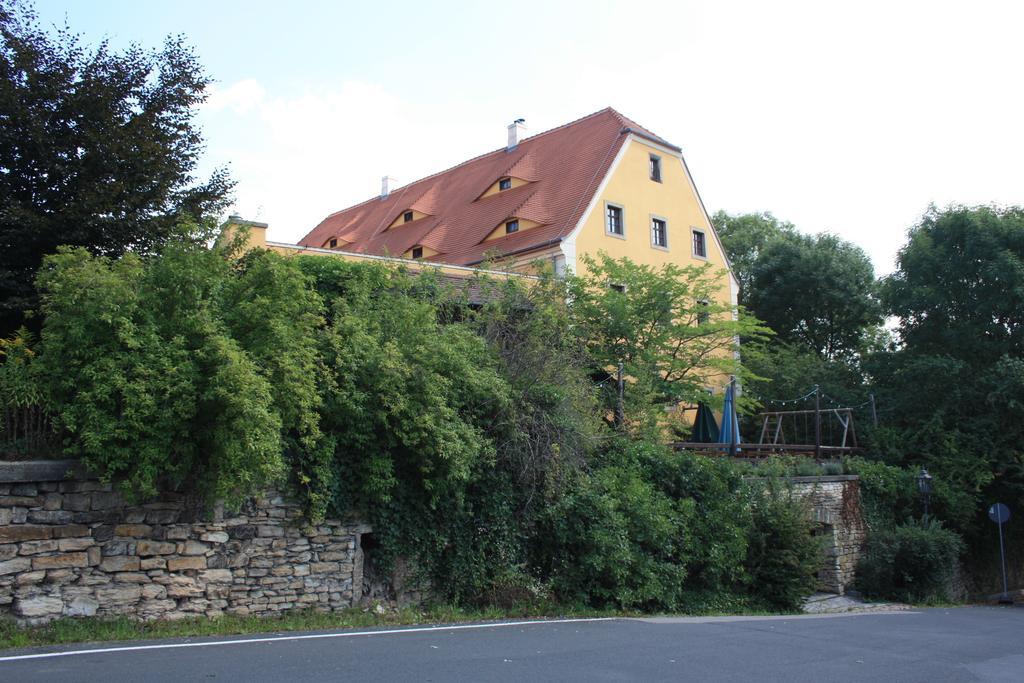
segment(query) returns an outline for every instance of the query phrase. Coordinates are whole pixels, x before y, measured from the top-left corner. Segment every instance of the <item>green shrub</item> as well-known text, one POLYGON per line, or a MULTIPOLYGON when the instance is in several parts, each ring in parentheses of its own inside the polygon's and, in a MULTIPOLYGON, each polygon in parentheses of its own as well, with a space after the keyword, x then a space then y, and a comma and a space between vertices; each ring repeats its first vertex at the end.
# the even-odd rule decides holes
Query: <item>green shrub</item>
POLYGON ((552 589, 562 601, 605 607, 652 609, 678 609, 687 573, 687 559, 682 546, 689 533, 689 522, 693 514, 692 501, 672 501, 645 478, 634 461, 600 468, 590 475, 581 474, 572 491, 547 509, 542 530, 548 569, 552 575, 552 589))
POLYGON ((688 534, 681 540, 688 567, 687 591, 713 594, 742 590, 746 580, 744 561, 746 555, 747 531, 751 523, 751 510, 740 471, 728 460, 667 451, 662 445, 639 442, 634 448, 641 457, 646 476, 663 492, 680 505, 692 506, 693 512, 688 534))
POLYGON ((229 260, 226 252, 183 241, 167 246, 160 255, 144 258, 130 253, 117 260, 95 256, 80 248, 63 248, 46 259, 38 279, 44 318, 37 369, 57 422, 67 435, 69 449, 106 481, 116 481, 128 496, 148 497, 163 489, 189 490, 234 502, 281 478, 288 471, 281 451, 289 438, 302 448, 313 448, 318 438, 316 403, 317 364, 312 360, 321 303, 300 272, 285 259, 270 252, 255 253, 238 262, 229 260))
POLYGON ((865 553, 857 568, 857 585, 867 596, 909 602, 922 602, 934 599, 947 600, 953 598, 950 582, 955 570, 955 565, 963 547, 960 537, 955 533, 946 529, 936 520, 925 522, 912 520, 893 528, 873 531, 869 537, 865 553))
POLYGON ((795 496, 790 489, 777 486, 775 482, 768 482, 754 493, 752 503, 752 523, 749 529, 746 562, 752 595, 771 607, 788 610, 799 608, 802 599, 814 591, 816 584, 816 575, 822 561, 822 547, 819 539, 812 535, 813 525, 806 500, 795 496))
POLYGON ((42 457, 60 455, 58 439, 50 419, 48 407, 48 398, 37 380, 35 340, 24 326, 8 339, 0 338, 0 458, 42 457))

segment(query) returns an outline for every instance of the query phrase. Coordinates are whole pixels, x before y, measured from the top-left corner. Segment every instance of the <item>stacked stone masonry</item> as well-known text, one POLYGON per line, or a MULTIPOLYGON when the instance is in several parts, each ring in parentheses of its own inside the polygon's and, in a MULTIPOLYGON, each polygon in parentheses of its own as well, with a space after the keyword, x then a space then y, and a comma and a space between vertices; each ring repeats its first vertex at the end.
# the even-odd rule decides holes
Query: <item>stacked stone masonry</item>
POLYGON ((825 559, 818 575, 821 590, 843 595, 854 581, 856 566, 861 556, 867 535, 867 529, 863 518, 860 497, 859 478, 854 475, 837 475, 814 477, 794 477, 790 479, 796 493, 807 500, 817 525, 817 533, 824 538, 825 559))
POLYGON ((350 607, 359 602, 362 586, 362 553, 359 547, 360 535, 370 530, 363 524, 330 520, 312 526, 303 520, 299 507, 272 492, 248 502, 238 514, 196 514, 186 499, 167 496, 147 504, 129 505, 111 487, 94 480, 80 479, 65 481, 25 481, 0 484, 0 614, 12 614, 19 622, 37 624, 63 616, 106 616, 125 614, 142 619, 173 619, 191 616, 264 615, 295 609, 336 610, 350 607))

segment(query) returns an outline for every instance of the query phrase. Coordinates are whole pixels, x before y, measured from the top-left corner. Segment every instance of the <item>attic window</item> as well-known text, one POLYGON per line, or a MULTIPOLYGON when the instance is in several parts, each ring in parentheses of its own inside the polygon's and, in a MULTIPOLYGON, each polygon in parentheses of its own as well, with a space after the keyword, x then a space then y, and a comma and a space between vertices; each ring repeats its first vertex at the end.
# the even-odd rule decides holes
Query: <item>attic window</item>
POLYGON ((417 259, 422 258, 423 254, 423 246, 412 247, 411 256, 413 259, 417 259))
POLYGON ((519 221, 516 219, 512 219, 514 220, 507 221, 505 225, 505 230, 506 234, 511 234, 517 232, 519 229, 519 221))
POLYGON ((329 248, 333 248, 332 249, 337 247, 338 242, 337 238, 331 238, 329 241, 329 248))
POLYGON ((650 179, 657 182, 662 182, 661 165, 661 159, 658 155, 650 154, 649 157, 649 169, 650 179))
POLYGON ((499 191, 510 190, 512 185, 511 178, 506 177, 500 179, 498 183, 498 187, 499 191))
POLYGON ((410 210, 411 211, 406 211, 403 215, 403 221, 406 223, 413 221, 414 217, 414 212, 410 210))

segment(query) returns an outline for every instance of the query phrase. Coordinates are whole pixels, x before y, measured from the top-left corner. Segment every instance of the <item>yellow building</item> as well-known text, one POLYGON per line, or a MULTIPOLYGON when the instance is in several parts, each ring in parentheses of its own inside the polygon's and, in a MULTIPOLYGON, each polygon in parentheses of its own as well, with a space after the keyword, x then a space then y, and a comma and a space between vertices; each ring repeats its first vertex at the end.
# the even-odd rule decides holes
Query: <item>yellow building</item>
POLYGON ((529 137, 521 120, 509 125, 507 146, 399 188, 390 178, 383 178, 381 195, 328 216, 295 245, 266 241, 265 225, 232 218, 232 222, 249 225, 254 244, 285 252, 328 254, 343 258, 402 261, 416 267, 434 266, 453 275, 477 270, 486 263, 503 272, 529 273, 538 261, 550 262, 556 273, 580 271, 583 257, 601 252, 647 265, 709 263, 722 273, 722 303, 737 301, 738 286, 686 165, 681 149, 609 108, 554 129, 529 137))

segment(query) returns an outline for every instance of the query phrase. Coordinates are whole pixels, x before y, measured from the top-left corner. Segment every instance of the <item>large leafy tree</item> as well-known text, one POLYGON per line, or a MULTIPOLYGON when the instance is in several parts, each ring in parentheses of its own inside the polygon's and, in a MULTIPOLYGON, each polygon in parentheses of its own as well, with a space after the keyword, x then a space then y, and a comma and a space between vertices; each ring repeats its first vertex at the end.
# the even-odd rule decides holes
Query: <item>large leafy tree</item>
MULTIPOLYGON (((748 390, 766 400, 792 399, 807 393, 817 383, 830 399, 846 405, 860 405, 868 395, 861 360, 865 353, 879 346, 885 339, 870 261, 859 248, 828 235, 812 237, 797 232, 793 224, 776 218, 768 212, 731 215, 719 210, 713 219, 741 286, 739 301, 779 335, 767 344, 743 343, 744 364, 759 378, 747 383, 748 390)), ((753 422, 745 429, 754 430, 753 422)), ((870 418, 870 412, 859 416, 870 418)))
POLYGON ((134 45, 121 52, 112 51, 105 41, 89 48, 67 26, 51 33, 41 28, 32 8, 12 0, 0 0, 0 333, 8 333, 21 321, 23 311, 37 305, 33 282, 44 255, 55 253, 59 245, 84 246, 94 253, 115 257, 129 249, 145 252, 164 242, 187 215, 199 219, 222 209, 233 184, 221 169, 203 183, 193 177, 204 142, 194 123, 195 107, 204 100, 209 78, 181 37, 169 37, 161 48, 150 50, 134 45))
POLYGON ((740 303, 745 305, 751 289, 754 266, 767 245, 781 238, 796 235, 796 229, 792 223, 778 219, 769 212, 730 215, 722 209, 712 216, 712 221, 730 260, 733 273, 740 285, 740 303))
POLYGON ((729 303, 723 302, 721 274, 709 265, 683 267, 669 263, 657 269, 625 259, 615 259, 603 253, 596 259, 585 258, 587 273, 569 279, 570 315, 576 329, 586 342, 595 377, 601 382, 607 407, 617 409, 616 375, 620 363, 627 378, 623 394, 628 421, 638 425, 662 423, 666 409, 681 402, 693 403, 707 399, 706 388, 725 383, 731 375, 743 377, 746 372, 737 355, 737 339, 762 340, 768 332, 753 316, 743 315, 729 303))
POLYGON ((792 235, 770 242, 759 255, 751 270, 751 286, 746 298, 749 309, 776 332, 781 341, 799 344, 826 359, 848 357, 857 353, 882 321, 881 311, 876 298, 873 267, 863 249, 831 235, 823 234, 816 236, 792 235))
POLYGON ((899 254, 897 271, 883 282, 882 295, 888 313, 899 317, 899 343, 890 353, 876 354, 868 362, 876 379, 889 426, 877 445, 892 462, 927 466, 955 496, 956 508, 948 513, 961 527, 970 521, 972 510, 987 498, 1024 502, 1024 429, 1024 363, 1020 360, 1024 338, 1024 208, 952 207, 942 210, 932 207, 910 232, 908 242, 899 254))
POLYGON ((884 296, 888 311, 900 319, 899 332, 907 350, 915 354, 949 355, 963 360, 974 366, 987 365, 1007 354, 1019 357, 1024 351, 1024 209, 1017 207, 1004 209, 955 207, 942 211, 932 207, 910 233, 908 243, 899 253, 898 271, 885 281, 884 296))

